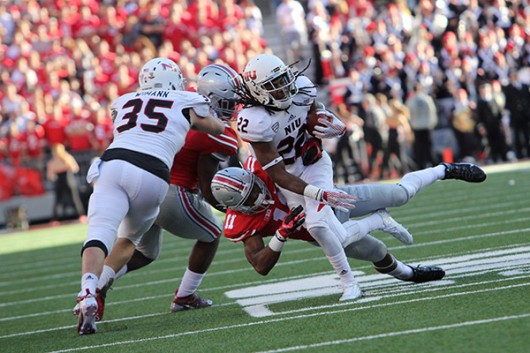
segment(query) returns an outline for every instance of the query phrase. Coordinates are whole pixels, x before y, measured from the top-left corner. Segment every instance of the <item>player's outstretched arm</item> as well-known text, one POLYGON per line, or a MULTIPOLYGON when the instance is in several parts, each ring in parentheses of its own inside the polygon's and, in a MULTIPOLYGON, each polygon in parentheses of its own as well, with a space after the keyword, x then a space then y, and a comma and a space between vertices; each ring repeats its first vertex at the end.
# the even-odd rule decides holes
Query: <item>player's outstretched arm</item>
POLYGON ((191 128, 197 130, 208 133, 212 135, 219 135, 223 133, 224 129, 224 125, 223 121, 218 118, 216 113, 210 108, 210 114, 206 116, 201 116, 197 115, 193 109, 189 109, 189 112, 191 124, 191 128))

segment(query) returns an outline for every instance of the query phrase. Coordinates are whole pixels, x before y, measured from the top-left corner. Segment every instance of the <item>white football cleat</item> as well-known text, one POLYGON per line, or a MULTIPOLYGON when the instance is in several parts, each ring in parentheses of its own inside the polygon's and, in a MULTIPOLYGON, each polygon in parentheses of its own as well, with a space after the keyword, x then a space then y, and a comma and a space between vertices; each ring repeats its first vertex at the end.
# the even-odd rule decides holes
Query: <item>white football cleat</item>
POLYGON ((358 283, 357 283, 347 286, 343 289, 343 294, 339 299, 339 301, 343 301, 354 300, 359 298, 363 296, 363 293, 358 283))
POLYGON ((384 226, 381 230, 382 231, 390 234, 397 239, 402 242, 408 245, 413 244, 413 238, 406 228, 401 225, 401 224, 394 220, 386 209, 381 209, 375 212, 377 214, 382 218, 384 226))
POLYGON ((98 310, 98 306, 95 294, 88 293, 88 289, 86 295, 77 297, 78 305, 73 309, 74 315, 78 315, 78 327, 77 327, 79 335, 95 334, 97 330, 96 327, 96 314, 98 310))

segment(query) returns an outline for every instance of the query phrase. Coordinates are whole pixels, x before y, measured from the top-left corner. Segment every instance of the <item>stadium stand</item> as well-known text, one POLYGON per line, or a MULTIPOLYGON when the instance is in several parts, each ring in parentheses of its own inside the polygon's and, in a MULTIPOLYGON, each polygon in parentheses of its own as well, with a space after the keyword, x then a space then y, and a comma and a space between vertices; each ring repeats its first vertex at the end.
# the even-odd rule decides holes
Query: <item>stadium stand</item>
MULTIPOLYGON (((414 144, 419 142, 410 119, 417 84, 434 100, 437 121, 432 133, 432 157, 434 162, 452 159, 473 161, 484 164, 528 158, 530 154, 530 69, 530 12, 525 0, 454 0, 448 1, 418 0, 373 1, 367 0, 300 0, 305 14, 309 44, 299 56, 302 68, 312 59, 306 74, 320 87, 321 99, 348 124, 348 132, 341 140, 326 141, 325 147, 335 160, 337 183, 349 183, 369 178, 374 180, 398 176, 417 167, 414 144)), ((188 80, 189 89, 194 89, 194 80, 201 67, 212 62, 224 62, 240 72, 249 58, 260 52, 273 52, 287 60, 287 54, 281 46, 277 9, 281 1, 223 0, 109 0, 103 1, 85 0, 0 1, 0 224, 6 224, 6 210, 42 198, 53 198, 53 182, 46 179, 46 163, 51 157, 54 144, 63 144, 81 167, 77 176, 85 203, 91 190, 83 178, 91 160, 101 152, 111 139, 111 122, 106 109, 109 103, 122 93, 135 88, 137 74, 142 62, 156 56, 166 56, 178 62, 188 80)), ((24 207, 31 221, 49 220, 50 214, 35 216, 32 207, 24 207)))

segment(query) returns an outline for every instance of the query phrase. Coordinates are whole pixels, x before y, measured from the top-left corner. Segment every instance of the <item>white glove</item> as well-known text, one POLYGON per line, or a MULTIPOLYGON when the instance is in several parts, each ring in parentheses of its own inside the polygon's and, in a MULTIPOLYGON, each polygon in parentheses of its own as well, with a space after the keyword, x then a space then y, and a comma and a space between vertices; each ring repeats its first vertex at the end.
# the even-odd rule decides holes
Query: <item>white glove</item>
POLYGON ((316 125, 314 129, 313 135, 319 139, 339 137, 345 133, 346 129, 346 125, 339 120, 334 114, 326 110, 318 110, 316 113, 320 115, 325 115, 333 119, 330 121, 324 118, 319 118, 318 122, 325 126, 316 125))
POLYGON ((355 208, 354 202, 356 200, 355 196, 346 193, 342 191, 338 191, 324 190, 312 185, 307 185, 304 191, 304 196, 314 199, 344 212, 348 212, 350 208, 351 209, 355 208))

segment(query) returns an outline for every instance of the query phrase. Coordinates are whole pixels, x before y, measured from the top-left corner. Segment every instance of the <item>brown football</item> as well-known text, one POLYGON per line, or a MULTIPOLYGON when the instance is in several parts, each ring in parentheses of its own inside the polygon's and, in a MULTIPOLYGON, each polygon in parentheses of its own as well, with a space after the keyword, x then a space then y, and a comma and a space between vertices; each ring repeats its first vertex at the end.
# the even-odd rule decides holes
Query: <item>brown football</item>
POLYGON ((306 128, 307 132, 313 136, 314 136, 313 132, 315 131, 314 128, 318 125, 323 126, 318 120, 319 118, 323 118, 331 122, 333 119, 332 117, 327 115, 321 114, 318 113, 318 109, 312 108, 308 113, 306 120, 306 128))

